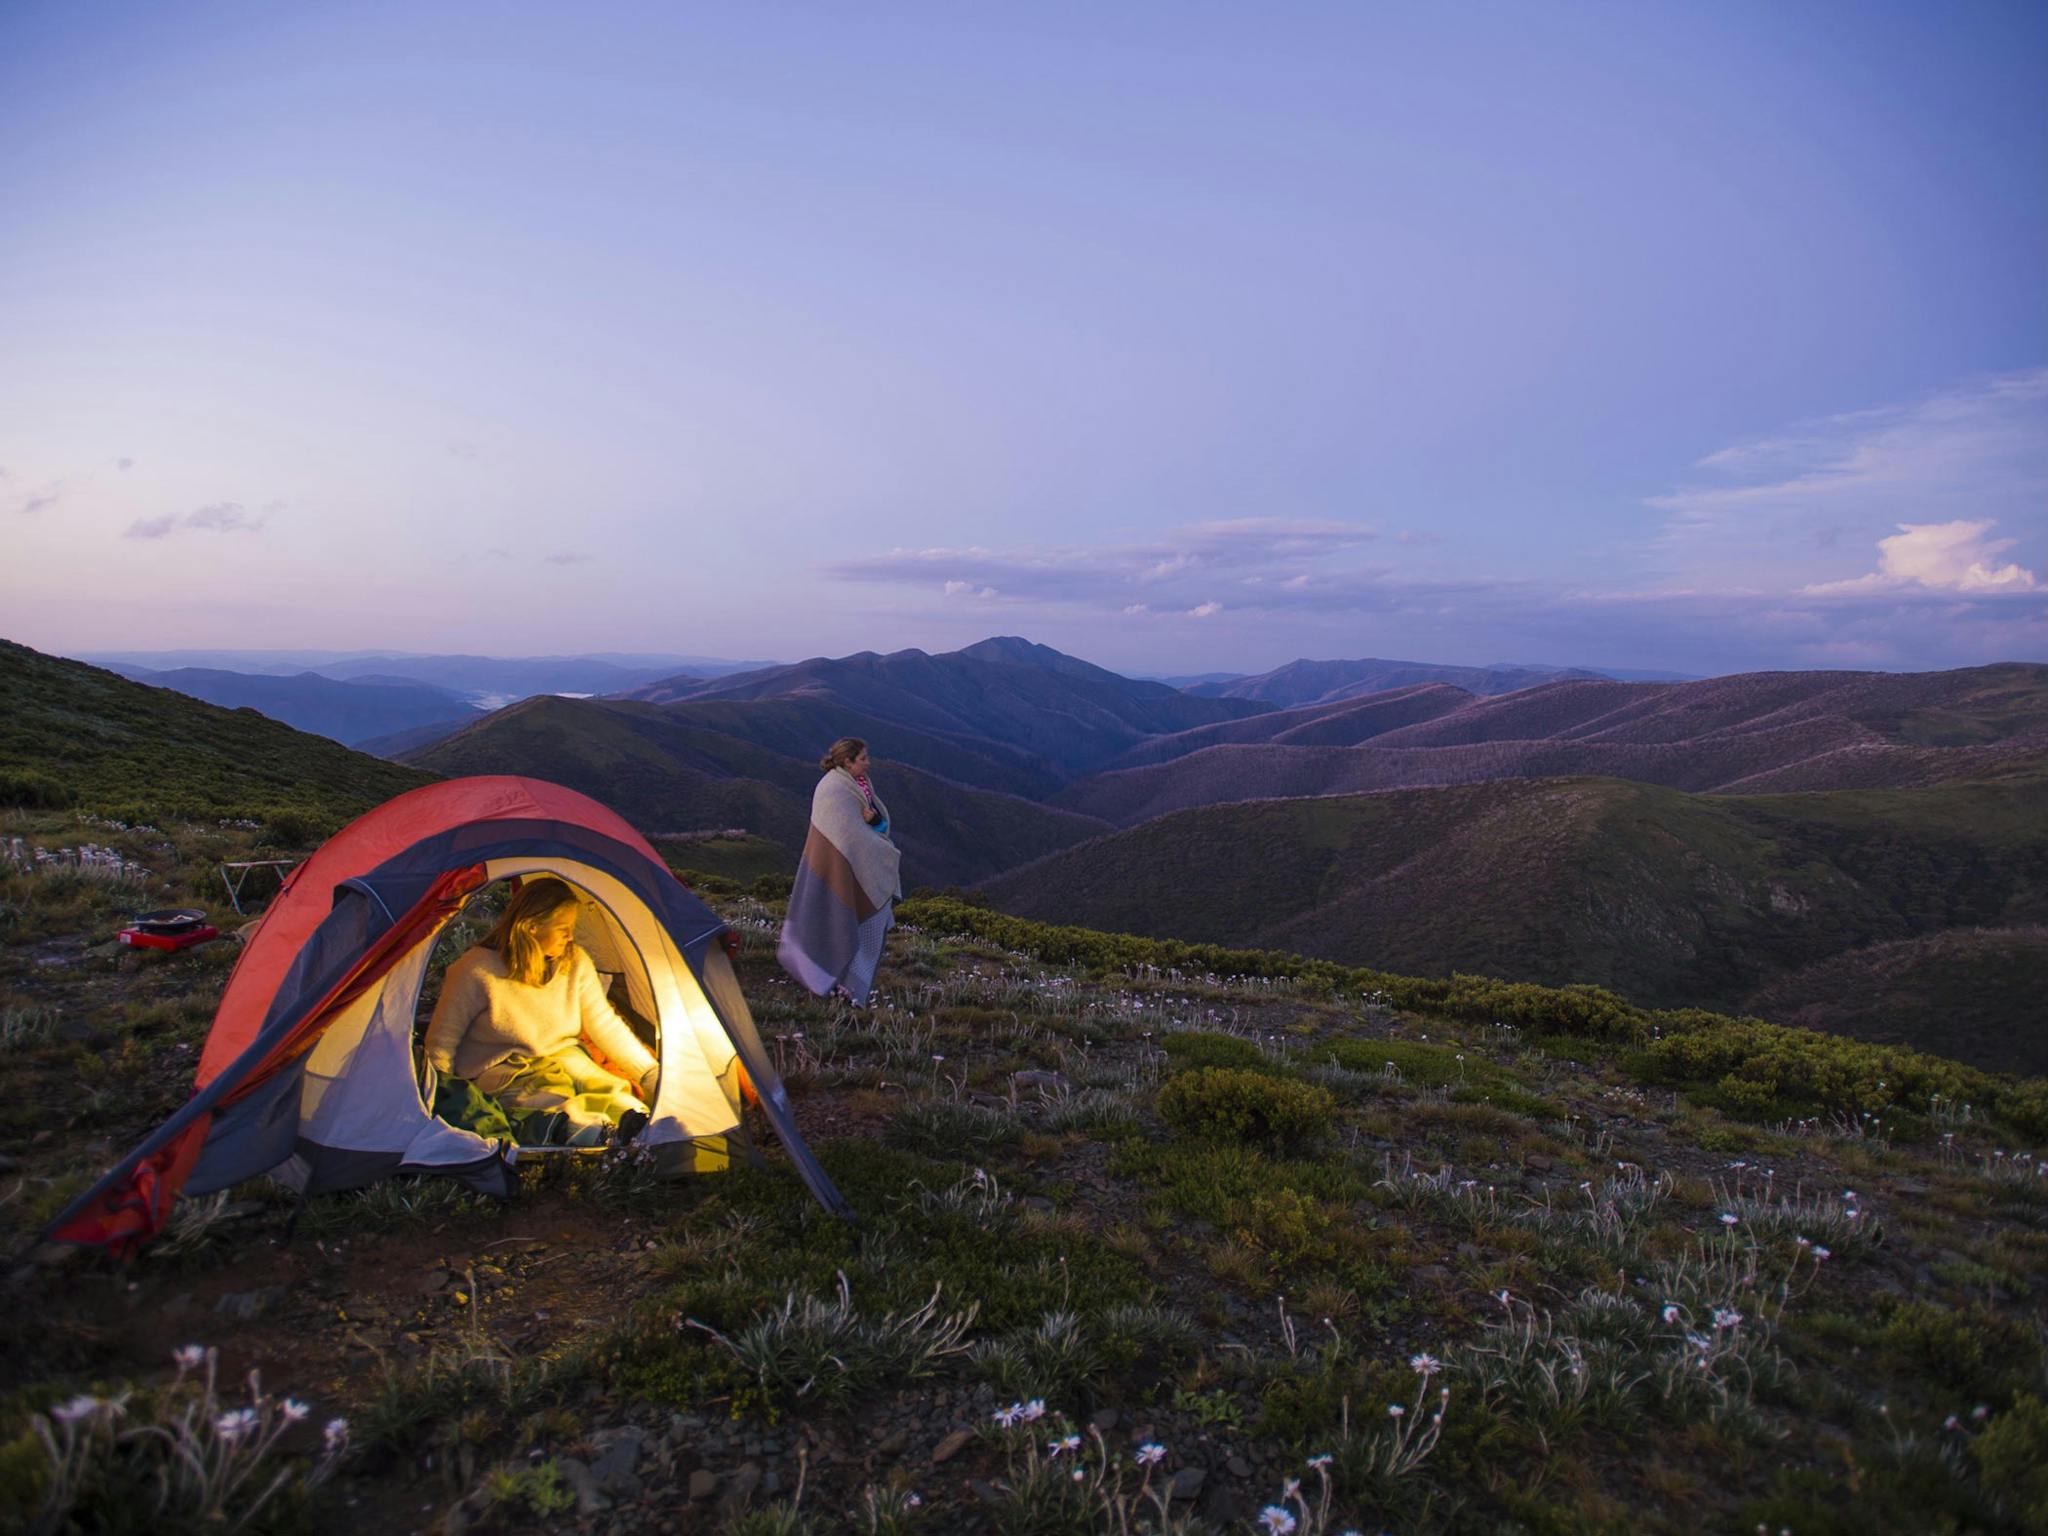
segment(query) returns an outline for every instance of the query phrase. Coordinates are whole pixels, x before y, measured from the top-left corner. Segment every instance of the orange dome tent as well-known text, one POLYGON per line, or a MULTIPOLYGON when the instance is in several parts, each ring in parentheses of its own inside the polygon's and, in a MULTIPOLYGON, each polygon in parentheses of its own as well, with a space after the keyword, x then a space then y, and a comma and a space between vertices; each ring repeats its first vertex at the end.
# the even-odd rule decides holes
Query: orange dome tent
POLYGON ((586 897, 577 937, 603 971, 622 977, 634 1011, 654 1023, 660 1074, 642 1144, 678 1173, 696 1164, 699 1147, 739 1127, 742 1097, 755 1097, 816 1199, 839 1215, 849 1210, 803 1143, 730 966, 723 923, 672 875, 648 843, 617 815, 586 796, 540 780, 478 776, 432 784, 398 797, 343 828, 293 873, 253 934, 225 989, 199 1064, 193 1098, 51 1224, 49 1239, 128 1253, 161 1228, 178 1193, 205 1194, 266 1172, 307 1194, 356 1187, 400 1171, 446 1173, 486 1192, 507 1193, 517 1148, 451 1125, 430 1113, 434 1086, 414 1064, 414 1016, 435 936, 472 894, 491 882, 545 874, 566 880, 586 897))

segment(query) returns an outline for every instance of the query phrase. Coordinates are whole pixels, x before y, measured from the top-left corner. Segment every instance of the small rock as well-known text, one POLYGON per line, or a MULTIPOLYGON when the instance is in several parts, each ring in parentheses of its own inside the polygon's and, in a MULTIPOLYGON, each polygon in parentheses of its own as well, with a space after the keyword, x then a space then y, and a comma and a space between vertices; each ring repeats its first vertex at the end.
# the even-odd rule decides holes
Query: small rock
POLYGON ((1418 1280, 1437 1285, 1448 1284, 1452 1278, 1452 1272, 1447 1266, 1440 1264, 1430 1264, 1417 1267, 1413 1272, 1418 1280))
POLYGON ((1012 1082, 1019 1091, 1062 1091, 1070 1085, 1063 1074, 1053 1070, 1031 1069, 1013 1073, 1012 1082))
POLYGON ((9 1154, 0 1153, 0 1174, 15 1172, 19 1166, 19 1159, 9 1154))
POLYGON ((1930 1188, 1924 1181, 1908 1178, 1902 1178, 1895 1181, 1892 1186, 1893 1192, 1904 1195, 1915 1196, 1923 1196, 1930 1193, 1930 1188))
POLYGON ((701 1502, 710 1500, 717 1490, 719 1479, 716 1472, 704 1468, 700 1468, 692 1472, 688 1486, 688 1496, 692 1501, 701 1502))
POLYGON ((576 1458, 557 1455, 555 1462, 558 1472, 575 1495, 579 1515, 588 1515, 609 1509, 613 1501, 599 1488, 589 1466, 576 1458))
POLYGON ((957 1429, 941 1440, 931 1453, 930 1461, 934 1465, 941 1465, 953 1458, 971 1442, 973 1437, 972 1431, 965 1429, 957 1429))
POLYGON ((1204 1468, 1189 1466, 1180 1469, 1174 1473, 1168 1484, 1168 1494, 1171 1501, 1191 1500, 1199 1494, 1205 1480, 1206 1472, 1204 1468))
POLYGON ((1550 1157, 1540 1154, 1530 1154, 1525 1157, 1524 1161, 1527 1168, 1540 1172, 1549 1172, 1554 1168, 1554 1162, 1550 1157))
POLYGON ((909 1431, 899 1427, 883 1438, 875 1447, 878 1454, 885 1456, 893 1456, 901 1454, 909 1445, 909 1431))
POLYGON ((244 1292, 227 1293, 216 1302, 215 1311, 219 1314, 238 1321, 248 1321, 268 1311, 287 1295, 287 1286, 277 1285, 244 1292))
POLYGON ((607 1493, 619 1498, 638 1498, 645 1490, 635 1473, 646 1432, 635 1426, 596 1432, 591 1440, 600 1452, 590 1469, 595 1483, 607 1493))
POLYGON ((1115 1429, 1120 1419, 1119 1412, 1114 1408, 1103 1408, 1094 1414, 1091 1421, 1093 1427, 1107 1434, 1115 1429))
POLYGON ((1250 1462, 1240 1454, 1231 1454, 1226 1463, 1226 1468, 1232 1476, 1242 1479, 1250 1477, 1253 1469, 1250 1462))

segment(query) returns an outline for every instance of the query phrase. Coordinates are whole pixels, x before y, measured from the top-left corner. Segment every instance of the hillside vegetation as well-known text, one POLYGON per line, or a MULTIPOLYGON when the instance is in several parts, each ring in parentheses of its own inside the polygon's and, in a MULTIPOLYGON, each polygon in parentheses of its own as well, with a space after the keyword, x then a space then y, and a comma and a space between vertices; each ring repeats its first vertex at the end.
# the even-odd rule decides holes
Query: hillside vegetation
POLYGON ((2048 974, 2048 927, 1950 929, 1927 936, 1870 945, 1827 958, 1762 985, 1744 1002, 1745 1009, 1782 1023, 1879 1043, 1925 1046, 1984 1067, 2048 1075, 2048 1030, 2042 1023, 2041 991, 2048 974))
MULTIPOLYGON (((1070 849, 986 883, 992 902, 1022 916, 1197 941, 1279 947, 1381 969, 1430 975, 1467 971, 1555 984, 1597 982, 1665 1006, 1742 1007, 1765 983, 1852 950, 1954 928, 2048 921, 2048 774, 1984 784, 1862 794, 1706 798, 1610 779, 1560 779, 1323 798, 1254 801, 1182 811, 1070 849)), ((2031 1030, 2039 1008, 2030 988, 1982 989, 2008 1030, 2031 1030)))
POLYGON ((430 780, 434 775, 365 756, 246 709, 226 709, 0 640, 0 803, 73 806, 133 820, 160 813, 196 817, 293 817, 311 830, 330 829, 371 806, 430 780))
MULTIPOLYGON (((2048 1082, 1996 1077, 1939 1057, 1700 1013, 1660 1014, 1611 993, 1365 972, 1285 953, 1210 950, 1033 923, 945 899, 904 903, 871 1010, 840 1009, 790 986, 774 963, 779 906, 713 894, 741 941, 737 970, 807 1139, 859 1218, 823 1217, 771 1141, 761 1165, 663 1186, 628 1151, 588 1160, 522 1158, 514 1200, 482 1203, 435 1179, 393 1181, 304 1203, 264 1179, 177 1206, 169 1233, 135 1262, 16 1267, 0 1324, 0 1518, 64 1533, 464 1531, 483 1536, 822 1536, 826 1533, 1255 1533, 1369 1530, 1445 1536, 1535 1531, 1667 1536, 1951 1531, 2023 1536, 2048 1517, 2041 1308, 2048 1265, 2048 1182, 2027 1147, 2048 1134, 2048 1082)), ((0 869, 0 1011, 16 1091, 0 1109, 0 1235, 16 1253, 66 1199, 181 1102, 234 946, 156 957, 101 942, 124 906, 214 902, 214 862, 246 845, 248 831, 156 813, 146 828, 16 807, 0 817, 35 854, 98 839, 122 857, 121 874, 90 878, 38 857, 0 869)))

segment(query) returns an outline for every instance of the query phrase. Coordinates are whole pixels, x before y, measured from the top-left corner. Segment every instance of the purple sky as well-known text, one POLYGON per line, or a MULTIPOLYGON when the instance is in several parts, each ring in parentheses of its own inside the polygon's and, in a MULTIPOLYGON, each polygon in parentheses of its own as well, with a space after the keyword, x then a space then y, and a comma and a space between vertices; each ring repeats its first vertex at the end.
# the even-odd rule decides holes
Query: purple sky
POLYGON ((0 634, 48 649, 382 646, 520 654, 623 650, 793 657, 1021 634, 1130 672, 1259 671, 1299 655, 1566 663, 1695 671, 2048 660, 2048 7, 2021 3, 898 6, 494 3, 10 4, 0 24, 0 634))

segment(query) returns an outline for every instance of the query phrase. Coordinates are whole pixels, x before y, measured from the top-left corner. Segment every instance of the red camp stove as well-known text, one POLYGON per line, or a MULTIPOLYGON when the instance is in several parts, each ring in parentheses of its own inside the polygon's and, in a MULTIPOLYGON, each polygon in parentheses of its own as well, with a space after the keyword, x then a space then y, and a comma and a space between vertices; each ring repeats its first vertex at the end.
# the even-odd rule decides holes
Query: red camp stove
POLYGON ((220 930, 207 922, 204 911, 196 909, 171 909, 141 914, 117 934, 120 943, 132 947, 168 951, 182 950, 217 938, 220 930))

